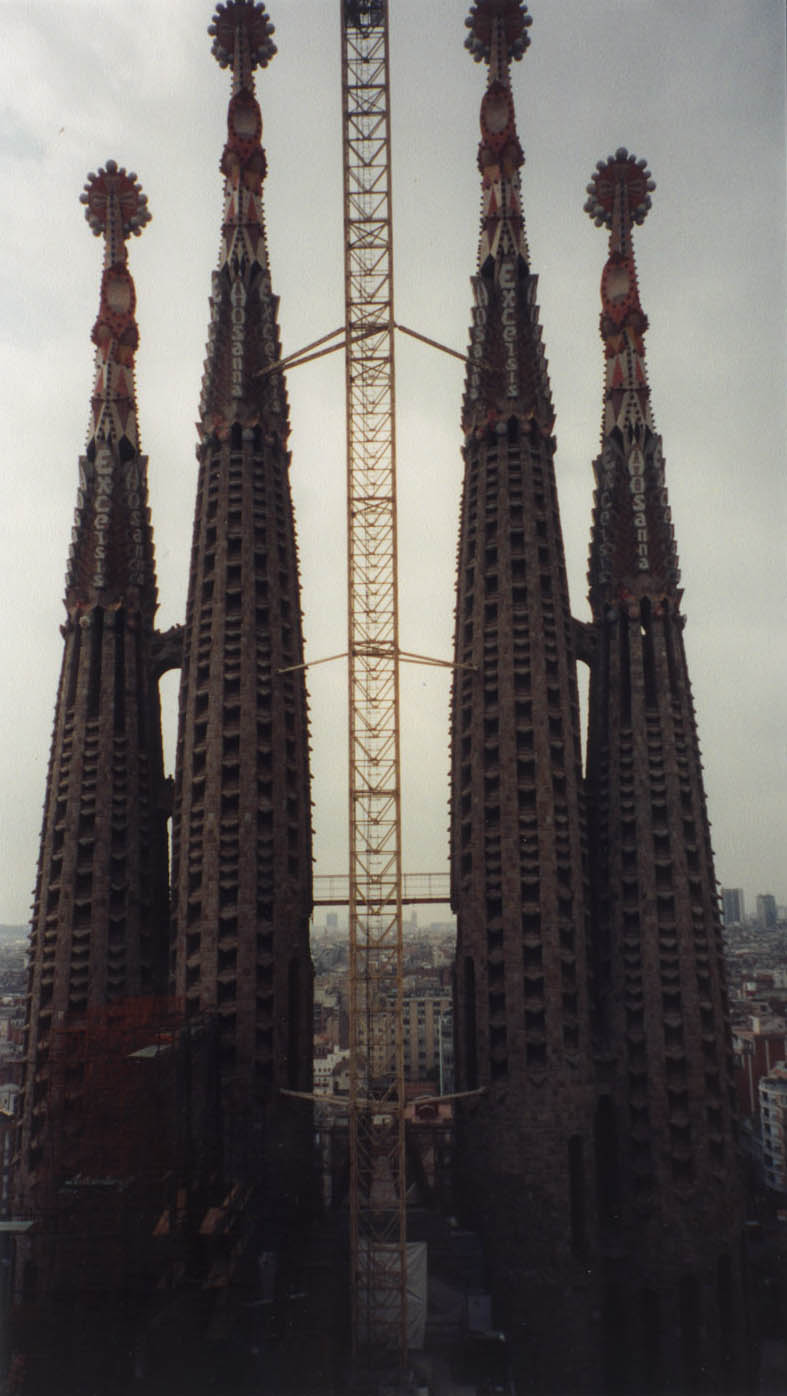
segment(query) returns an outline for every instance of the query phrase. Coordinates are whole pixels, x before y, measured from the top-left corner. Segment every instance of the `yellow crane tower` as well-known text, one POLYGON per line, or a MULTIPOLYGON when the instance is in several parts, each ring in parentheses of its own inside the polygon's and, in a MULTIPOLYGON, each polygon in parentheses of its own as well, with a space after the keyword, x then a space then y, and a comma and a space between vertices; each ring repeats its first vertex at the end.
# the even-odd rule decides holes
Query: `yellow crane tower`
POLYGON ((378 1351, 397 1357, 404 1370, 407 1351, 407 1271, 402 978, 402 893, 394 329, 388 37, 388 0, 341 0, 343 120, 348 573, 350 1065, 350 1251, 353 1342, 358 1360, 378 1351))
POLYGON ((328 875, 315 880, 315 906, 347 901, 349 916, 350 1099, 349 1114, 350 1286, 353 1348, 358 1371, 376 1364, 406 1374, 408 1345, 407 1210, 406 1206, 402 903, 446 901, 447 877, 441 874, 411 874, 407 890, 402 872, 399 685, 400 660, 450 667, 452 663, 399 649, 394 334, 396 330, 464 362, 466 356, 394 320, 388 0, 340 0, 341 28, 344 206, 345 324, 281 360, 265 372, 293 368, 345 348, 346 379, 348 612, 349 811, 349 879, 328 875))

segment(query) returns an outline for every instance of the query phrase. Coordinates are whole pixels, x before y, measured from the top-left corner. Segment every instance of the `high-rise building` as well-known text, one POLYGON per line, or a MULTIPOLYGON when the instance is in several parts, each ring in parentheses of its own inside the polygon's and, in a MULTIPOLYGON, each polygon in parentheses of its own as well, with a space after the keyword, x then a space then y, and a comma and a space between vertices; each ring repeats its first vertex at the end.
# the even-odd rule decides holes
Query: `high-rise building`
POLYGON ((404 1068, 406 1081, 433 1081, 445 1084, 445 1047, 447 1038, 452 1035, 452 1001, 449 988, 441 991, 435 983, 404 992, 402 1003, 404 1068))
POLYGON ((138 342, 134 284, 127 265, 127 240, 149 220, 146 200, 135 177, 112 161, 88 178, 82 198, 90 227, 105 241, 99 312, 92 334, 97 351, 87 448, 80 459, 77 505, 66 574, 64 648, 46 790, 32 924, 25 1046, 26 1057, 17 1170, 18 1205, 25 1210, 47 1207, 68 1166, 71 1109, 84 1090, 84 1062, 63 1063, 62 1034, 114 1004, 167 990, 167 794, 163 772, 158 680, 160 645, 153 625, 157 602, 153 543, 147 500, 147 458, 140 452, 133 362, 138 342))
POLYGON ((312 876, 307 721, 297 552, 289 482, 288 407, 280 360, 277 306, 269 272, 262 195, 266 167, 260 110, 254 92, 254 70, 265 67, 276 51, 265 7, 254 0, 230 0, 216 9, 211 28, 214 56, 232 75, 227 138, 220 165, 225 178, 219 264, 213 275, 209 338, 200 405, 197 497, 184 637, 173 827, 174 980, 188 1020, 211 1021, 216 1035, 221 1113, 221 1172, 226 1181, 254 1179, 271 1225, 287 1226, 286 1198, 304 1200, 310 1153, 309 1107, 280 1096, 280 1087, 309 1091, 311 1083, 312 975, 308 937, 312 876))
POLYGON ((595 224, 609 231, 609 250, 601 281, 601 333, 606 367, 601 452, 597 458, 589 573, 594 639, 590 675, 588 782, 597 1071, 596 1149, 607 1381, 622 1390, 742 1389, 745 1342, 740 1268, 741 1234, 731 1053, 720 920, 697 734, 683 639, 682 591, 660 439, 654 426, 645 360, 646 317, 640 303, 631 230, 645 218, 654 186, 644 161, 620 149, 594 170, 585 207, 595 224))
POLYGON ((743 889, 721 888, 723 924, 727 928, 737 925, 742 927, 745 923, 745 906, 743 889))
POLYGON ((756 900, 756 910, 757 920, 760 926, 766 929, 773 928, 777 923, 777 907, 775 897, 771 894, 758 894, 756 900))
POLYGON ((554 469, 553 410, 521 203, 520 170, 524 159, 515 124, 509 65, 527 49, 530 18, 524 5, 480 0, 469 13, 467 47, 487 68, 487 87, 481 106, 482 219, 463 413, 465 439, 455 626, 455 673, 452 695, 451 892, 456 918, 456 1090, 483 1092, 458 1106, 456 1154, 462 1217, 478 1229, 484 1241, 499 1323, 523 1357, 520 1376, 536 1390, 595 1390, 591 1291, 596 1279, 584 1263, 593 1226, 591 1034, 586 935, 586 855, 575 653, 554 469))

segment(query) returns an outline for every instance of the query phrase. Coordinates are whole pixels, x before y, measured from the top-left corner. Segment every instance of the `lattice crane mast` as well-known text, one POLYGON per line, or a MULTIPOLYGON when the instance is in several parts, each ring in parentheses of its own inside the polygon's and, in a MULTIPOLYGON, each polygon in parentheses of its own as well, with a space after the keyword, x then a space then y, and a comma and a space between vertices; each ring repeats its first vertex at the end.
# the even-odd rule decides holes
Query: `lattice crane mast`
POLYGON ((388 38, 388 0, 341 0, 343 118, 347 465, 349 754, 350 1128, 350 1248, 353 1339, 357 1358, 376 1350, 397 1352, 404 1368, 407 1348, 406 1215, 402 1001, 402 897, 394 333, 388 38))

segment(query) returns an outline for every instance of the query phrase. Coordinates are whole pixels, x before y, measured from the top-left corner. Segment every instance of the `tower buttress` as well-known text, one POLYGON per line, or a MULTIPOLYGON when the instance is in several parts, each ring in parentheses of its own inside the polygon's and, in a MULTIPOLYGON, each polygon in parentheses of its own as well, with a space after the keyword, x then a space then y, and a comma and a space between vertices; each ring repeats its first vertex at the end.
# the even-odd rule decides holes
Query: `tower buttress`
POLYGON ((589 578, 594 637, 590 684, 587 775, 592 889, 592 931, 597 1073, 596 1146, 599 1167, 600 1235, 605 1281, 602 1311, 607 1343, 606 1381, 616 1389, 694 1390, 702 1377, 715 1390, 742 1390, 746 1384, 746 1344, 740 1263, 741 1220, 730 1043, 720 919, 695 719, 683 639, 682 595, 660 438, 655 430, 645 363, 644 335, 648 324, 640 303, 631 232, 649 211, 654 185, 645 164, 622 148, 595 168, 584 207, 596 224, 609 229, 609 250, 601 281, 601 329, 605 367, 601 452, 596 461, 589 578))
POLYGON ((594 1390, 591 1284, 585 1262, 593 1230, 591 1045, 586 933, 586 852, 575 657, 554 467, 553 409, 522 210, 520 172, 524 159, 516 128, 509 66, 527 47, 530 15, 516 0, 479 0, 469 13, 467 48, 487 65, 487 88, 481 104, 482 215, 463 411, 465 468, 459 540, 452 717, 451 856, 452 903, 457 914, 456 1058, 458 1090, 483 1089, 478 1100, 458 1106, 457 1154, 463 1214, 481 1233, 491 1274, 496 1321, 512 1338, 519 1375, 539 1390, 594 1390))

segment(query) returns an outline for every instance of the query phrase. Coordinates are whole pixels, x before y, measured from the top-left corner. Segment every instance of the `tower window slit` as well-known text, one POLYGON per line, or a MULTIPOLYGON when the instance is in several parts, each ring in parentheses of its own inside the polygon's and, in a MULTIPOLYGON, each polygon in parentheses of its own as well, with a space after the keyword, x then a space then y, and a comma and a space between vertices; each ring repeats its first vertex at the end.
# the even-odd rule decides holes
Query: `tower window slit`
POLYGON ((623 723, 628 724, 631 720, 631 689, 629 633, 628 624, 626 618, 622 616, 620 627, 620 694, 621 716, 623 723))
POLYGON ((643 661, 643 672, 646 707, 651 708, 657 707, 657 694, 656 671, 653 636, 651 605, 647 597, 641 601, 641 626, 643 661))
POLYGON ((640 1326, 642 1338, 642 1349, 644 1357, 642 1375, 645 1392, 654 1393, 663 1389, 660 1378, 661 1366, 661 1327, 659 1297, 655 1291, 646 1289, 641 1291, 639 1296, 640 1326))
POLYGON ((288 1041, 287 1078, 290 1089, 297 1089, 300 1083, 301 1072, 301 985, 300 962, 297 956, 290 961, 288 969, 288 1041))
POLYGON ((603 1223, 609 1224, 618 1220, 620 1204, 620 1179, 617 1125, 614 1104, 609 1096, 602 1096, 596 1109, 595 1128, 596 1176, 599 1214, 603 1223))
POLYGON ((66 697, 66 705, 68 709, 72 708, 75 700, 81 648, 81 628, 77 625, 73 633, 66 697))
POLYGON ((666 609, 662 620, 669 679, 670 693, 673 700, 679 699, 681 692, 678 664, 675 651, 674 632, 674 622, 672 614, 666 609))
POLYGON ((88 684, 88 716, 92 718, 98 716, 101 682, 103 639, 103 626, 104 616, 103 609, 98 606, 93 610, 92 625, 89 632, 91 644, 89 677, 88 684))
POLYGON ((116 733, 123 733, 125 726, 125 616, 123 610, 116 612, 114 628, 114 728, 116 733))
POLYGON ((699 1284, 696 1276, 689 1274, 681 1278, 679 1290, 680 1340, 685 1389, 687 1392, 699 1390, 701 1374, 700 1351, 700 1299, 699 1284))
POLYGON ((572 1250, 577 1257, 584 1256, 586 1249, 586 1240, 585 1175, 582 1138, 578 1135, 572 1135, 568 1142, 570 1206, 570 1230, 572 1250))
POLYGON ((467 1089, 476 1089, 478 1084, 478 1062, 475 965, 472 957, 466 957, 464 979, 464 1000, 465 1076, 467 1089))

